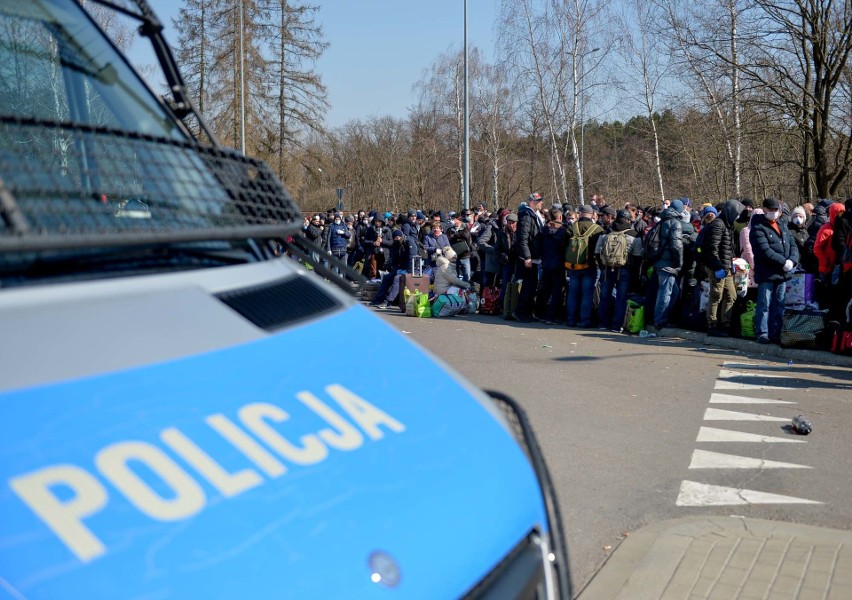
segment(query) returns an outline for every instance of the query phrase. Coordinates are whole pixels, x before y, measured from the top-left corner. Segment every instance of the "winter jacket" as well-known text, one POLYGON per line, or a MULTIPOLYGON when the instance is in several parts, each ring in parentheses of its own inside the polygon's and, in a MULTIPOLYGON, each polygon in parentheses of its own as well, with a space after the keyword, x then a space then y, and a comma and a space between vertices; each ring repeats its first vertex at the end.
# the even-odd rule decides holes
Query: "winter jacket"
POLYGON ((523 206, 518 214, 518 224, 515 237, 515 243, 519 262, 527 259, 538 260, 541 258, 541 231, 544 225, 544 221, 542 217, 527 206, 523 206))
POLYGON ((703 235, 702 247, 700 251, 702 263, 714 272, 724 269, 729 275, 733 268, 732 263, 735 252, 735 246, 733 230, 734 224, 744 208, 740 201, 730 200, 725 203, 718 217, 713 220, 706 226, 707 230, 703 235))
POLYGON ((329 231, 328 244, 328 249, 332 251, 346 251, 349 243, 349 239, 353 236, 345 223, 335 224, 333 223, 328 226, 329 231))
POLYGON ((660 233, 660 246, 661 254, 654 263, 655 271, 663 270, 670 273, 678 274, 683 265, 684 259, 684 250, 682 236, 683 229, 680 214, 670 207, 660 213, 660 221, 656 226, 661 228, 660 233))
POLYGON ((404 236, 398 241, 394 241, 390 249, 390 257, 391 267, 398 270, 410 270, 411 264, 411 258, 415 256, 419 256, 419 250, 416 241, 410 237, 404 236))
POLYGON ((384 260, 388 261, 390 257, 389 249, 393 244, 392 233, 390 229, 386 227, 379 229, 375 227, 370 227, 365 230, 362 245, 366 256, 380 253, 384 255, 384 260), (382 240, 379 246, 375 246, 374 242, 378 239, 382 240))
POLYGON ((314 243, 318 245, 322 245, 322 231, 320 227, 315 225, 311 222, 305 227, 303 227, 303 231, 305 238, 309 241, 314 243))
POLYGON ((458 227, 452 226, 447 232, 447 237, 451 246, 463 242, 465 242, 470 250, 463 252, 457 253, 459 259, 469 258, 474 246, 469 229, 466 224, 462 224, 458 227))
POLYGON ((819 230, 816 236, 813 251, 818 263, 818 272, 821 274, 829 274, 833 271, 836 260, 836 252, 832 245, 835 223, 839 215, 844 212, 844 206, 838 202, 830 206, 828 210, 828 222, 823 225, 819 230))
POLYGON ((749 237, 751 229, 751 221, 758 215, 764 214, 762 209, 758 208, 751 213, 749 224, 740 231, 740 244, 741 252, 740 257, 746 261, 750 267, 748 275, 748 286, 753 288, 758 286, 755 282, 754 254, 749 237))
POLYGON ((562 223, 550 223, 541 231, 541 265, 544 270, 550 270, 559 269, 564 267, 564 239, 566 235, 566 229, 562 223))
POLYGON ((497 232, 499 229, 495 221, 491 221, 483 225, 476 240, 477 247, 484 256, 484 271, 487 273, 498 273, 502 266, 499 255, 495 250, 497 239, 497 232))
POLYGON ((778 283, 791 279, 792 271, 786 272, 782 269, 786 261, 791 260, 795 267, 799 262, 800 256, 795 242, 787 229, 782 223, 778 223, 780 234, 772 227, 772 222, 767 219, 765 215, 755 215, 752 220, 750 228, 749 239, 754 256, 755 283, 759 284, 767 282, 778 283))
POLYGON ((470 284, 458 278, 455 268, 446 257, 441 255, 436 258, 436 267, 433 271, 433 290, 435 295, 445 294, 450 286, 457 286, 469 290, 470 284))
POLYGON ((841 265, 844 272, 852 270, 852 207, 847 199, 846 207, 848 207, 843 214, 839 216, 835 222, 832 244, 837 258, 837 262, 841 265))
MULTIPOLYGON (((797 225, 790 220, 788 224, 788 229, 796 244, 802 259, 804 258, 805 248, 805 244, 808 237, 807 228, 804 223, 801 225, 797 225)), ((804 260, 802 260, 803 264, 804 260)))
POLYGON ((423 246, 428 255, 429 261, 431 266, 436 266, 436 257, 435 252, 436 250, 450 246, 450 244, 446 234, 442 233, 437 237, 431 234, 423 238, 423 246))

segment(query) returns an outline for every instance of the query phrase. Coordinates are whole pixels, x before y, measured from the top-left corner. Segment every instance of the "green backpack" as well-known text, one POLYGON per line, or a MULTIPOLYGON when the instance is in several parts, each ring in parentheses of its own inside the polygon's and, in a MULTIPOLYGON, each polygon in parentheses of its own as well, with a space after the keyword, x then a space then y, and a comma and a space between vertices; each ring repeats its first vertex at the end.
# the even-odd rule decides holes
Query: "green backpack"
POLYGON ((565 266, 570 269, 581 268, 586 268, 589 264, 589 244, 591 236, 603 230, 596 224, 591 225, 581 234, 579 230, 579 224, 576 222, 572 224, 572 235, 569 239, 565 252, 565 266))

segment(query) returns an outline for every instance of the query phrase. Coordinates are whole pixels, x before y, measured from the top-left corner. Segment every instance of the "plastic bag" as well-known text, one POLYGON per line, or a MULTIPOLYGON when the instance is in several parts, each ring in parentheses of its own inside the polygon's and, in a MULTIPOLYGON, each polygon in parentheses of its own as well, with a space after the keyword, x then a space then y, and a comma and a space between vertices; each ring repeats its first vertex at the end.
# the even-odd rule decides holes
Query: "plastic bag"
POLYGON ((631 333, 638 333, 644 329, 645 325, 645 309, 644 305, 632 300, 628 300, 625 320, 624 329, 631 333))
POLYGON ((740 325, 742 338, 755 338, 754 320, 756 308, 756 303, 752 301, 748 301, 747 303, 745 312, 740 316, 740 325))

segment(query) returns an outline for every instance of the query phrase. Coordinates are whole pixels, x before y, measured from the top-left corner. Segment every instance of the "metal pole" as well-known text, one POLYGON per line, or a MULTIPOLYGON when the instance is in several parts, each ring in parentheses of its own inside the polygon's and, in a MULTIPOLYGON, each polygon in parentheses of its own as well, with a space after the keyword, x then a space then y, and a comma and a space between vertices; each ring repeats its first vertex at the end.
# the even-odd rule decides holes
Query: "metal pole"
POLYGON ((239 51, 240 69, 240 105, 241 143, 241 151, 245 156, 245 93, 244 70, 245 65, 244 52, 244 28, 243 15, 244 9, 243 4, 243 0, 239 1, 239 43, 240 47, 239 51))
POLYGON ((467 0, 465 0, 464 5, 464 154, 463 177, 463 209, 469 209, 470 204, 469 197, 469 111, 468 98, 469 94, 468 87, 468 49, 467 0))

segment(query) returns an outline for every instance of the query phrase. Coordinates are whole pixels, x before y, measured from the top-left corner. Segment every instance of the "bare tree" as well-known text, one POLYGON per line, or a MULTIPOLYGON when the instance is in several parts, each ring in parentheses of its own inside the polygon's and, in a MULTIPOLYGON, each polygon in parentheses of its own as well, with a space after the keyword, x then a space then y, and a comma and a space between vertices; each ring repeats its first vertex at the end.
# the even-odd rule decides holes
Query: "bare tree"
POLYGON ((664 55, 662 41, 654 32, 654 25, 658 19, 658 15, 653 4, 640 0, 631 0, 624 5, 628 12, 623 19, 624 41, 620 53, 630 68, 625 71, 625 79, 620 86, 628 96, 636 98, 644 110, 650 124, 653 143, 655 172, 661 202, 665 199, 665 195, 660 152, 660 144, 656 121, 656 109, 657 97, 662 81, 666 75, 667 64, 663 60, 664 55), (631 31, 630 22, 635 25, 635 36, 631 31))
POLYGON ((684 72, 695 81, 707 106, 714 116, 721 132, 725 151, 730 164, 733 195, 741 196, 742 143, 743 137, 740 44, 740 20, 745 8, 746 0, 716 0, 704 3, 694 3, 689 0, 662 0, 656 4, 663 10, 665 28, 659 31, 662 39, 666 40, 684 72))
POLYGON ((316 62, 328 46, 323 37, 323 30, 313 20, 319 7, 280 0, 262 0, 263 11, 269 17, 267 22, 261 25, 268 57, 266 86, 269 96, 267 100, 271 106, 274 102, 274 123, 278 125, 272 137, 272 146, 268 149, 281 174, 284 170, 285 157, 300 145, 304 132, 310 130, 321 133, 325 130, 322 125, 324 115, 328 107, 327 91, 320 77, 314 70, 316 62))

